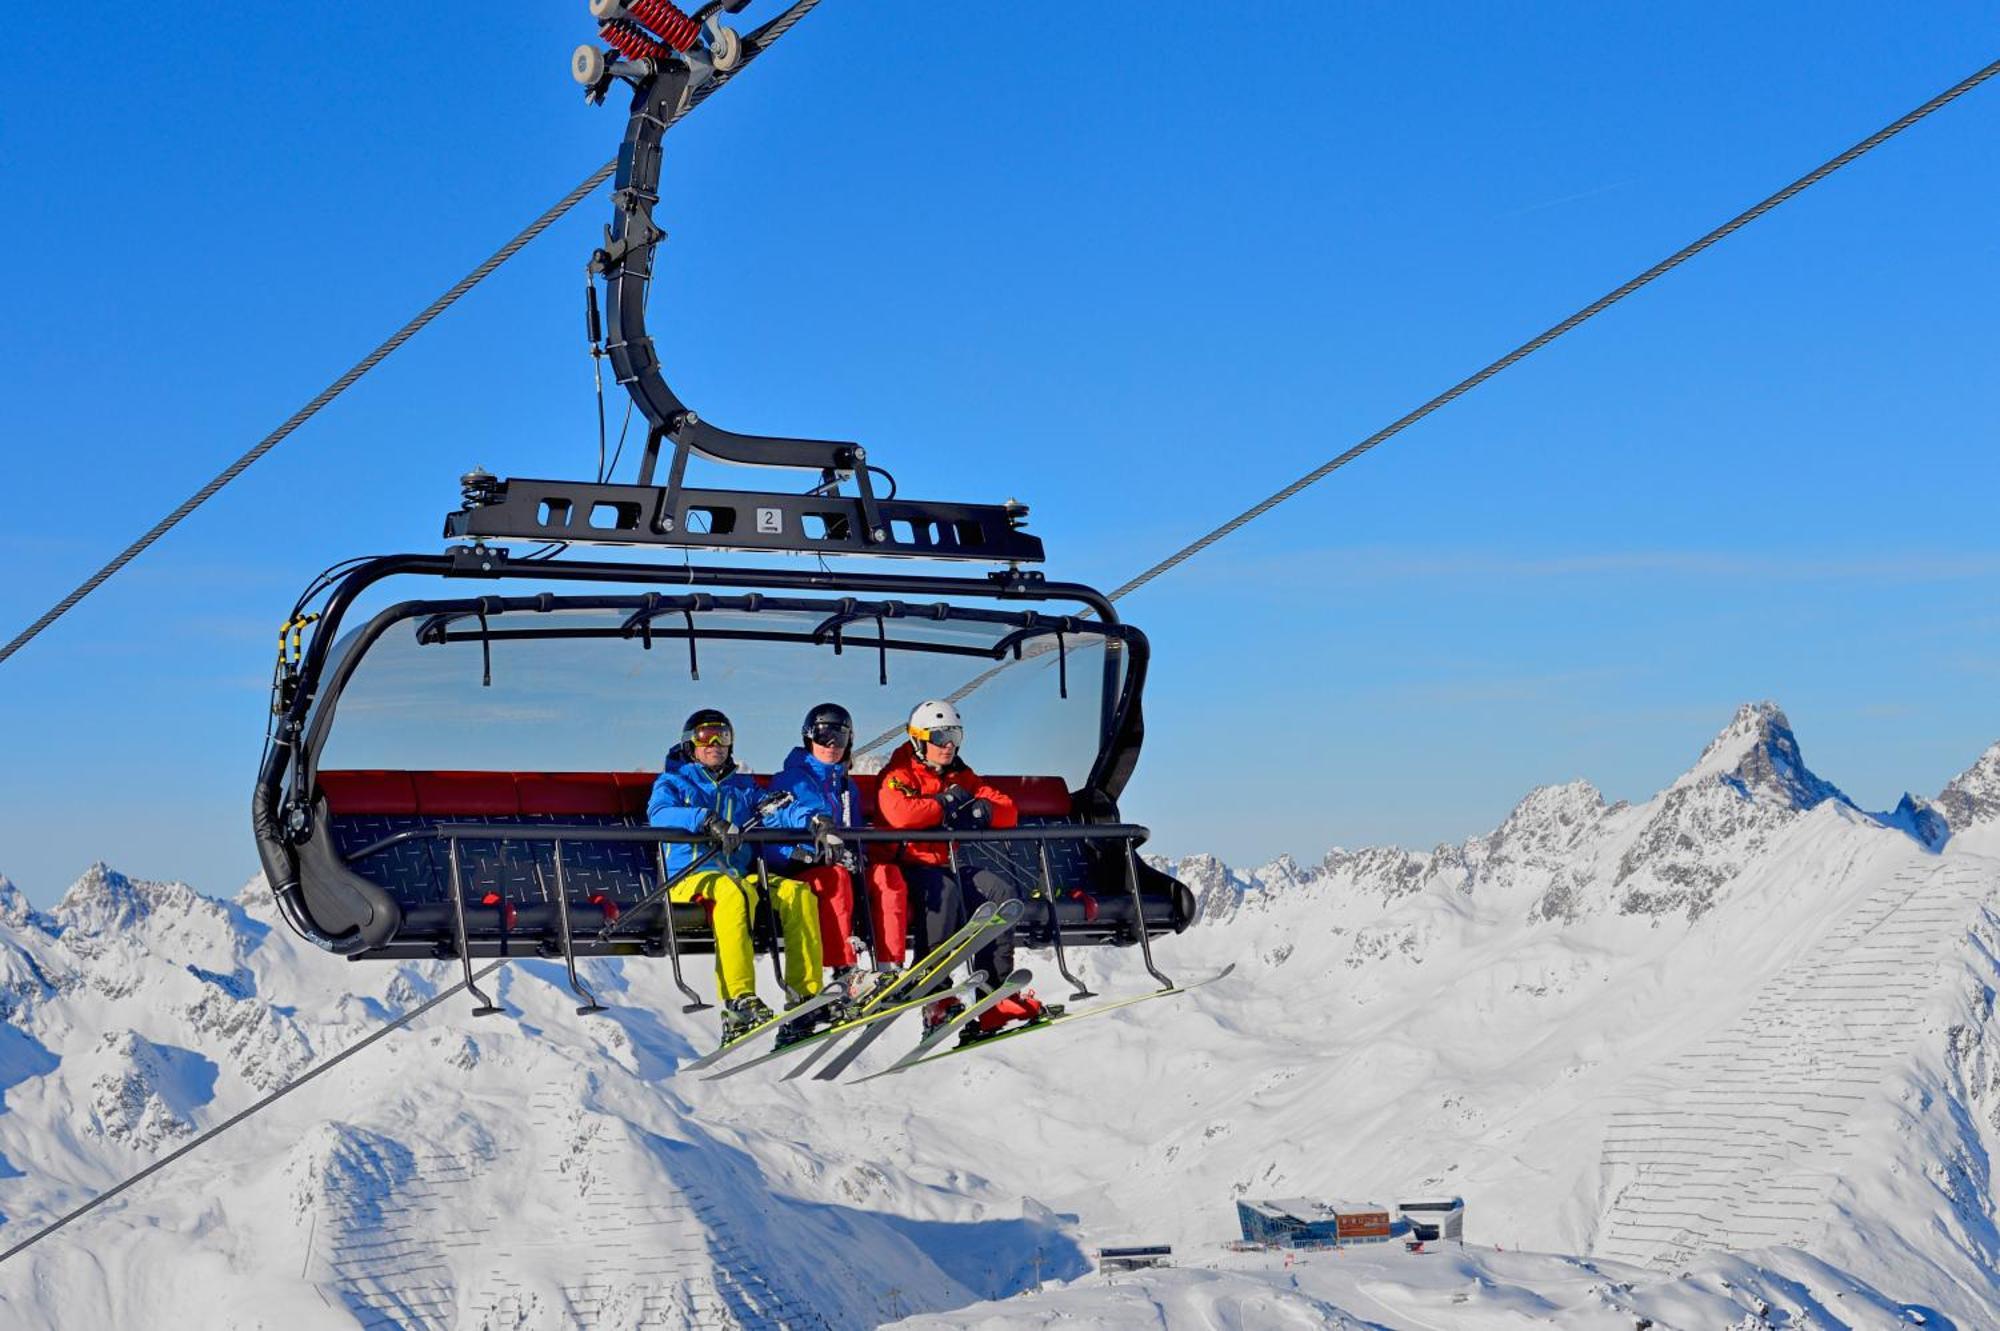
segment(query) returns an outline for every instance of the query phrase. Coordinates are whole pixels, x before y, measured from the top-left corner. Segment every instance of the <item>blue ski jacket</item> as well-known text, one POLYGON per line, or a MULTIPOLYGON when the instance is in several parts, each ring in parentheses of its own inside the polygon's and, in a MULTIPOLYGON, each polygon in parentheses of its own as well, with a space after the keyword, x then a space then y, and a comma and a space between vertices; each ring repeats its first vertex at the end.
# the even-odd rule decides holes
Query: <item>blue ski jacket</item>
MULTIPOLYGON (((667 756, 662 773, 655 780, 647 808, 650 825, 697 832, 711 812, 740 827, 755 817, 758 803, 767 795, 750 775, 736 768, 732 760, 718 775, 682 753, 678 747, 667 756)), ((667 845, 667 871, 670 877, 687 867, 706 847, 692 844, 667 845)), ((763 824, 778 827, 804 827, 805 819, 793 804, 772 813, 763 824)), ((728 857, 725 865, 739 875, 749 871, 753 862, 753 848, 744 844, 728 857)), ((718 869, 726 862, 713 861, 718 869)))
MULTIPOLYGON (((860 793, 850 777, 845 763, 825 763, 815 758, 807 747, 799 746, 790 751, 778 773, 770 780, 770 791, 792 794, 795 802, 782 812, 791 818, 781 825, 804 827, 816 816, 828 817, 839 828, 865 826, 860 793)), ((771 848, 771 857, 776 863, 788 859, 811 860, 816 848, 804 843, 771 848)))

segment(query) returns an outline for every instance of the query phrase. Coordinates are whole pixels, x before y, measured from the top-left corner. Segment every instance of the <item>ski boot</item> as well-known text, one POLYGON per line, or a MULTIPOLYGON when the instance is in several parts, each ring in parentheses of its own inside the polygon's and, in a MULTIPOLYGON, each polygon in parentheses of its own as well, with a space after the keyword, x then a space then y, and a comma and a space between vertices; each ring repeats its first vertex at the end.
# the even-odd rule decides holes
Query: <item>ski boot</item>
POLYGON ((1046 1023, 1062 1013, 1061 1005, 1043 1005, 1031 989, 1024 989, 999 1001, 982 1013, 961 1032, 960 1045, 971 1044, 990 1037, 1013 1025, 1028 1026, 1046 1023))
POLYGON ((757 1027, 769 1021, 775 1014, 754 992, 726 1001, 722 1014, 722 1033, 724 1046, 742 1038, 757 1027))
MULTIPOLYGON (((833 1011, 842 1005, 840 1000, 784 1022, 778 1027, 775 1043, 777 1048, 783 1048, 807 1038, 823 1026, 830 1023, 833 1011)), ((794 994, 788 987, 786 994, 787 1006, 796 1006, 814 996, 794 994)))
POLYGON ((923 1033, 926 1037, 939 1028, 949 1023, 964 1010, 964 1005, 957 997, 944 997, 923 1007, 923 1033))
POLYGON ((834 968, 828 987, 843 995, 825 1009, 828 1025, 839 1025, 857 1016, 863 1002, 883 981, 879 975, 859 965, 847 965, 834 968))

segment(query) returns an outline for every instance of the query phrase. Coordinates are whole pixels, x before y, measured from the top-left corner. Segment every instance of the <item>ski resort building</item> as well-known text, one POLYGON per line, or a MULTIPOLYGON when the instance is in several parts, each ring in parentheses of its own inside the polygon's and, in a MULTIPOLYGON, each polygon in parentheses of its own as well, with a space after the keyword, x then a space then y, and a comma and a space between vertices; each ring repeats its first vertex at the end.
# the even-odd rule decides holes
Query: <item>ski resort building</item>
POLYGON ((1237 1209, 1245 1242, 1287 1247, 1325 1247, 1388 1241, 1395 1231, 1388 1208, 1371 1203, 1317 1201, 1301 1198, 1237 1202, 1237 1209))
POLYGON ((1461 1197, 1439 1199, 1417 1200, 1400 1202, 1397 1207, 1400 1216, 1409 1223, 1412 1238, 1422 1241, 1455 1240, 1463 1242, 1464 1202, 1461 1197))
POLYGON ((1140 1246, 1108 1247, 1100 1248, 1097 1255, 1100 1270, 1125 1272, 1171 1265, 1172 1245, 1144 1245, 1140 1246))

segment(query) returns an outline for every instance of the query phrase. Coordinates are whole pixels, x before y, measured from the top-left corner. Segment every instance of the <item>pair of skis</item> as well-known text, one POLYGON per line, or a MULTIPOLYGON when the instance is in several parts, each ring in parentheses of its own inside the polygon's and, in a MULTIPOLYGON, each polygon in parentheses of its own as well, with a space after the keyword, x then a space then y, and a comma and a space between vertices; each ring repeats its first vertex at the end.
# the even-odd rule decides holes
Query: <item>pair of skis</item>
MULTIPOLYGON (((956 983, 940 984, 956 964, 1017 923, 1025 907, 1017 900, 981 904, 964 926, 897 977, 868 995, 849 1019, 709 1075, 708 1080, 724 1079, 792 1053, 806 1055, 784 1079, 801 1077, 846 1037, 854 1037, 815 1077, 819 1080, 838 1079, 899 1016, 942 999, 975 989, 988 978, 976 970, 956 983)), ((962 1044, 943 1046, 989 1009, 1028 986, 1033 976, 1027 969, 1017 969, 993 989, 926 1034, 913 1049, 887 1067, 859 1080, 868 1081, 935 1061, 1162 998, 1175 997, 1220 981, 1235 970, 1233 963, 1216 974, 1194 983, 1156 990, 1002 1030, 962 1044)), ((706 1069, 772 1029, 826 1007, 841 996, 837 991, 823 990, 685 1066, 687 1072, 706 1069)))
MULTIPOLYGON (((1024 910, 1020 901, 1009 901, 998 904, 983 903, 960 929, 888 983, 867 995, 850 1019, 711 1075, 710 1080, 731 1076, 784 1055, 811 1050, 810 1059, 791 1075, 798 1076, 843 1037, 865 1029, 868 1033, 819 1075, 825 1080, 837 1075, 897 1016, 975 986, 985 978, 978 971, 947 987, 938 986, 958 962, 1016 924, 1024 910)), ((693 1069, 708 1066, 758 1032, 753 1031, 689 1067, 693 1069)), ((795 1014, 804 1015, 822 1006, 818 995, 776 1019, 781 1022, 795 1014)))
MULTIPOLYGON (((966 1053, 984 1050, 989 1046, 1157 999, 1178 996, 1220 981, 1234 971, 1236 964, 1232 963, 1218 973, 1196 982, 1111 1001, 1073 1012, 1064 1011, 1057 1015, 1025 1025, 1009 1027, 969 1042, 942 1049, 936 1048, 951 1031, 937 1032, 903 1058, 886 1068, 860 1080, 865 1081, 903 1071, 915 1066, 966 1053)), ((1028 978, 1028 971, 1016 971, 1009 984, 964 1013, 952 1029, 978 1016, 981 1011, 1023 986, 1028 978)))
POLYGON ((841 997, 840 991, 824 987, 820 992, 748 1028, 709 1053, 682 1066, 682 1071, 698 1071, 708 1067, 762 1035, 774 1031, 786 1023, 811 1014, 830 1005, 841 997))

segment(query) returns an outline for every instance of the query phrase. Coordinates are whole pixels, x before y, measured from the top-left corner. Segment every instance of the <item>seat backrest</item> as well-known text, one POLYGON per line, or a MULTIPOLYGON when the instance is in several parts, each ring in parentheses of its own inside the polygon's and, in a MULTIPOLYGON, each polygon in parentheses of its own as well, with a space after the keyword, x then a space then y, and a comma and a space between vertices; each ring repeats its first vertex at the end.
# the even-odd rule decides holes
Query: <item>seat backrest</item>
POLYGON ((521 808, 514 774, 506 772, 420 771, 410 773, 416 790, 418 814, 431 818, 472 818, 510 820, 520 817, 521 808))
POLYGON ((319 772, 319 787, 333 813, 344 816, 414 816, 417 811, 415 787, 410 773, 404 771, 338 770, 319 772))
MULTIPOLYGON (((624 788, 617 779, 626 774, 570 773, 516 773, 514 779, 520 813, 524 815, 582 815, 619 817, 630 813, 624 788)), ((638 811, 643 817, 644 809, 642 803, 638 811)))
MULTIPOLYGON (((643 824, 655 772, 522 772, 323 770, 318 773, 319 786, 334 816, 410 816, 511 821, 521 818, 620 816, 643 824)), ((1067 820, 1073 811, 1070 791, 1059 776, 983 776, 983 781, 1012 798, 1023 819, 1067 820)), ((878 774, 854 774, 865 822, 879 825, 878 774)), ((758 784, 769 785, 769 775, 759 775, 758 784)))

